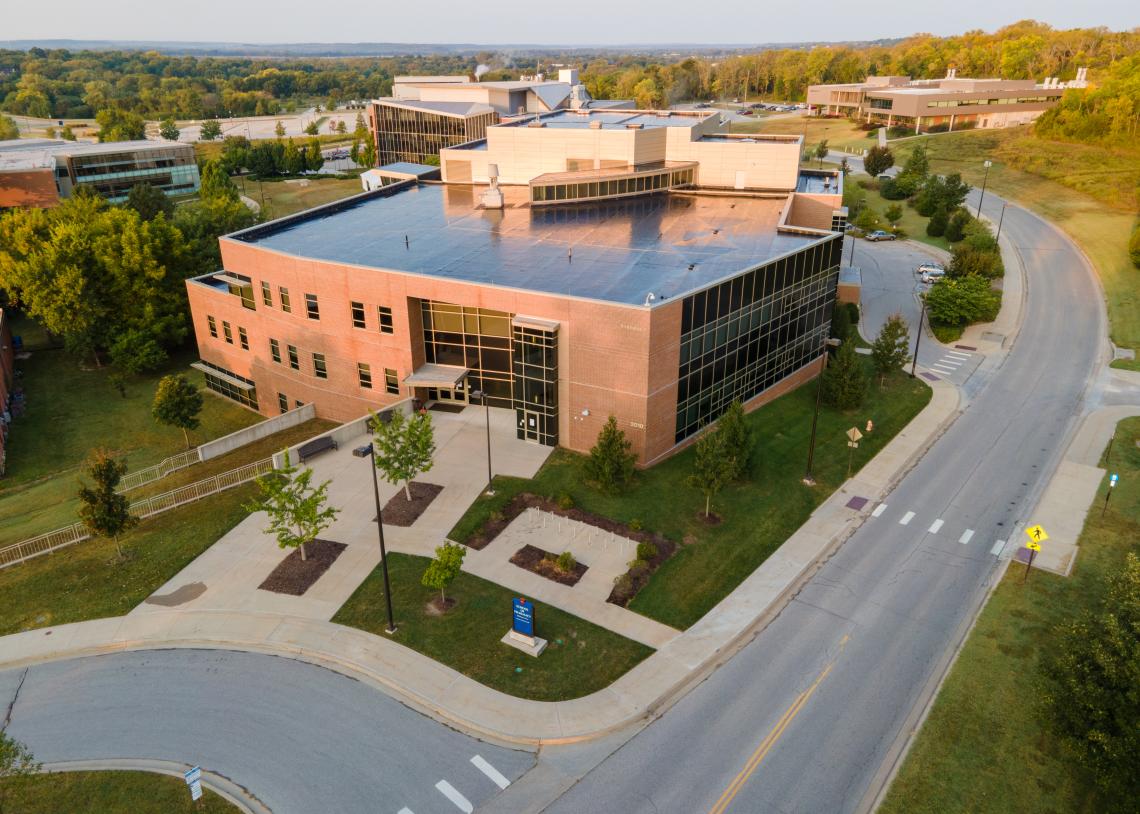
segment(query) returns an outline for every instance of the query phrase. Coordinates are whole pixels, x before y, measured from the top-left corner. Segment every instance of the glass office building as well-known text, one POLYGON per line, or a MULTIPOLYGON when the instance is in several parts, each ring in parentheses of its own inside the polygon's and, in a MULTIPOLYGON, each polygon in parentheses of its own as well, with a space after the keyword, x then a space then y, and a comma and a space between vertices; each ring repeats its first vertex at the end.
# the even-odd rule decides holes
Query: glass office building
POLYGON ((499 118, 498 114, 488 105, 459 102, 429 102, 376 100, 373 104, 373 127, 377 144, 378 164, 383 165, 399 162, 424 163, 437 161, 441 149, 484 138, 488 127, 495 124, 499 118))

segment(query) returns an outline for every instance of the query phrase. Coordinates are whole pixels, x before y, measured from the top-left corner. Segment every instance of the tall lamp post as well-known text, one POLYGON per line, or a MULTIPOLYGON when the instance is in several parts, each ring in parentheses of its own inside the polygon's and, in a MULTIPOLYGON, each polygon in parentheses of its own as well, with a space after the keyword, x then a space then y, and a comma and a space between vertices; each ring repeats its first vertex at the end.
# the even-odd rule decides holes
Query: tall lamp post
POLYGON ((488 495, 494 495, 491 456, 491 443, 489 421, 489 403, 484 391, 479 389, 471 391, 471 395, 481 400, 485 408, 486 426, 487 456, 487 475, 488 483, 486 491, 488 495))
POLYGON ((841 344, 842 340, 824 336, 820 351, 821 367, 817 380, 817 391, 810 438, 808 458, 806 472, 802 482, 810 487, 816 484, 813 474, 813 467, 817 430, 818 415, 820 410, 822 393, 823 367, 822 362, 826 357, 828 346, 835 347, 841 344))
POLYGON ((397 629, 394 621, 388 564, 386 552, 376 470, 375 449, 373 444, 369 443, 354 449, 353 456, 370 459, 370 466, 374 488, 374 497, 383 575, 388 623, 386 630, 387 634, 394 634, 397 629))
POLYGON ((916 342, 914 356, 912 360, 912 369, 910 374, 911 378, 915 378, 915 374, 918 354, 926 311, 926 302, 925 297, 922 297, 922 308, 916 334, 916 342))
POLYGON ((995 239, 997 243, 1000 239, 1000 235, 1002 226, 1004 219, 1004 214, 1007 206, 1007 202, 1003 202, 997 231, 995 239))
POLYGON ((989 170, 993 163, 988 159, 984 161, 985 174, 984 175, 982 188, 980 194, 976 217, 980 218, 980 214, 988 177, 989 170))

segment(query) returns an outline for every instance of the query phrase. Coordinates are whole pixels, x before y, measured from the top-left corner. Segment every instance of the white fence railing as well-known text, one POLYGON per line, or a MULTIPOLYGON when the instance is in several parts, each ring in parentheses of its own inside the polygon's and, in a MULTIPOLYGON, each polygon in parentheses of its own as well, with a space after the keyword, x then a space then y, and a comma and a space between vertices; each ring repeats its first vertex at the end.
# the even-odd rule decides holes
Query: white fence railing
MULTIPOLYGON (((274 468, 272 458, 267 458, 170 491, 131 503, 131 511, 140 518, 147 518, 244 483, 270 471, 274 468)), ((81 522, 10 545, 0 549, 0 569, 23 562, 34 557, 86 540, 91 536, 81 522)))
POLYGON ((128 473, 121 478, 118 493, 125 493, 141 486, 163 478, 174 472, 200 462, 199 450, 195 448, 167 458, 159 463, 149 467, 128 473))

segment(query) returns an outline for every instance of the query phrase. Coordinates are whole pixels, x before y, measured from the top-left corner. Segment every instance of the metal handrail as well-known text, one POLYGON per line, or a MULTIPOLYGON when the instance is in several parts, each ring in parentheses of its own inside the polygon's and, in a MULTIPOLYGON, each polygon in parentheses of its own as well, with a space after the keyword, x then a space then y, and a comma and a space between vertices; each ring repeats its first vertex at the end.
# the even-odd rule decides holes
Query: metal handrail
POLYGON ((167 458, 157 464, 124 475, 120 481, 118 492, 125 493, 144 485, 163 478, 175 471, 188 467, 200 461, 199 450, 195 448, 167 458))
MULTIPOLYGON (((274 469, 272 458, 266 458, 185 486, 131 503, 131 510, 139 519, 144 519, 245 483, 274 469)), ((23 562, 30 559, 88 539, 90 535, 83 523, 77 523, 4 547, 0 549, 0 569, 23 562)))

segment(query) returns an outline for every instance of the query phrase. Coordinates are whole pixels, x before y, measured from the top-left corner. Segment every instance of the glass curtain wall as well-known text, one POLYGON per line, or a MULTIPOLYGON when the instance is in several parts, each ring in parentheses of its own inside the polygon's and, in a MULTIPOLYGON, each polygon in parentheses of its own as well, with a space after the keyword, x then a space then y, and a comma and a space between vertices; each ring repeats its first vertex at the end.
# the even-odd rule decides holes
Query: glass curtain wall
POLYGON ((739 399, 743 402, 763 392, 819 355, 823 338, 828 335, 836 294, 842 243, 839 235, 688 297, 683 301, 678 398, 675 442, 681 442, 718 418, 732 401, 739 399))
POLYGON ((431 157, 438 157, 441 149, 486 137, 486 127, 497 122, 498 115, 492 112, 468 117, 447 115, 386 105, 377 105, 378 156, 380 165, 403 161, 407 162, 424 163, 431 157))
POLYGON ((199 175, 192 146, 187 145, 168 147, 73 156, 70 160, 70 168, 76 184, 90 187, 113 202, 124 200, 132 187, 138 183, 147 183, 170 195, 191 194, 199 189, 199 175))
POLYGON ((470 371, 467 380, 467 391, 481 389, 486 393, 491 406, 512 408, 511 315, 505 312, 424 300, 421 304, 426 362, 467 367, 470 371))
POLYGON ((513 330, 514 374, 513 388, 516 413, 517 437, 522 440, 537 441, 545 445, 556 446, 558 441, 557 380, 557 333, 530 326, 514 325, 513 330))

